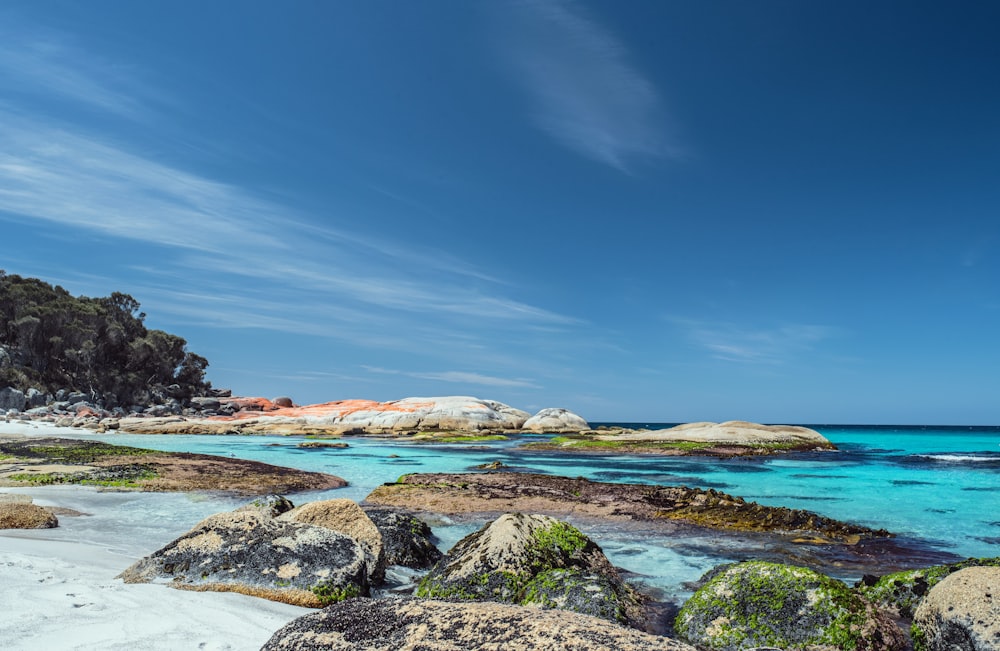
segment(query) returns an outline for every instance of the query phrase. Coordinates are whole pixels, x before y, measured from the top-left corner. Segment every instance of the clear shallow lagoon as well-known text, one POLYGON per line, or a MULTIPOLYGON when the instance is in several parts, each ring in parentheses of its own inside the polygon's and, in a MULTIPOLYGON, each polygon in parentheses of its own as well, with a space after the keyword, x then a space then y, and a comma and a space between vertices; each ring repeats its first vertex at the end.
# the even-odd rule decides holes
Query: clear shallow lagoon
MULTIPOLYGON (((348 449, 299 449, 299 437, 101 435, 95 437, 112 443, 164 450, 232 456, 338 475, 351 482, 348 488, 320 494, 293 496, 295 502, 335 496, 361 500, 378 485, 410 472, 458 472, 471 470, 475 465, 499 460, 515 469, 616 482, 689 485, 720 490, 768 505, 807 509, 826 516, 886 529, 927 544, 931 551, 962 556, 1000 556, 1000 428, 945 428, 812 426, 836 444, 840 451, 735 459, 683 457, 560 454, 519 451, 517 445, 540 437, 536 434, 482 445, 429 445, 348 436, 348 449)), ((640 581, 661 590, 665 598, 681 598, 689 592, 684 585, 715 565, 753 555, 737 537, 721 535, 704 538, 673 537, 608 526, 589 530, 615 564, 641 576, 640 581)), ((475 523, 432 522, 443 550, 477 527, 475 523)), ((177 528, 177 536, 216 505, 198 501, 173 500, 158 508, 190 510, 193 520, 177 528)), ((183 520, 185 513, 159 514, 168 526, 183 520)), ((839 578, 859 579, 856 570, 845 569, 839 578)))

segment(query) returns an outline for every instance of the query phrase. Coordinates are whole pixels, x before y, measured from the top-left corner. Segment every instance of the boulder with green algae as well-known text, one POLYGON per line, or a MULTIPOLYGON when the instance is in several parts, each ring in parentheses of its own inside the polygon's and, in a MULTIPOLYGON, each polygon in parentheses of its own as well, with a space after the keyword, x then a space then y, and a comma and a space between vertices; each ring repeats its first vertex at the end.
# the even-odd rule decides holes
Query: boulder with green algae
POLYGON ((418 597, 444 599, 485 600, 571 610, 601 617, 621 623, 639 624, 643 618, 642 598, 623 582, 600 548, 576 528, 548 516, 515 513, 504 515, 461 540, 435 566, 418 586, 416 593, 418 597))
POLYGON ((858 591, 867 599, 881 608, 888 610, 903 618, 910 619, 924 597, 941 580, 953 573, 969 567, 980 566, 1000 567, 1000 557, 992 558, 970 558, 960 562, 904 571, 886 575, 878 578, 866 577, 857 587, 858 591))
POLYGON ((894 651, 906 648, 905 635, 892 620, 841 582, 806 568, 756 561, 734 564, 717 573, 684 604, 675 621, 675 630, 678 637, 701 648, 722 651, 734 651, 757 647, 777 647, 787 650, 815 651, 833 649, 863 651, 894 651))

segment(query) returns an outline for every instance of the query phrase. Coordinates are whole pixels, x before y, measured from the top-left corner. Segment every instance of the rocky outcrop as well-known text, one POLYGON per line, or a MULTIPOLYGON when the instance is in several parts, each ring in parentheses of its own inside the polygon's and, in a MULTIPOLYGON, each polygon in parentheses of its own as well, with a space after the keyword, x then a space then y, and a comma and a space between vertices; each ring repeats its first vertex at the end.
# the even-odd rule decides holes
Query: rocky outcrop
POLYGON ((916 651, 996 651, 1000 646, 1000 567, 970 567, 948 575, 932 588, 916 610, 911 631, 916 651))
POLYGON ((412 514, 392 510, 367 507, 364 511, 381 533, 386 564, 401 566, 417 569, 426 569, 432 566, 442 557, 442 553, 432 542, 432 531, 427 524, 412 514))
POLYGON ((647 522, 678 521, 716 529, 769 532, 788 534, 803 542, 820 543, 856 543, 863 539, 889 537, 889 532, 837 521, 808 511, 765 506, 717 491, 679 486, 664 486, 594 482, 584 479, 525 473, 492 472, 488 473, 442 473, 405 475, 396 483, 386 484, 374 490, 365 500, 369 503, 452 515, 516 511, 601 520, 629 520, 647 522))
POLYGON ((929 591, 943 579, 953 573, 969 567, 984 566, 1000 567, 1000 557, 992 558, 970 558, 960 562, 903 571, 879 577, 867 576, 855 587, 868 600, 898 617, 912 619, 914 611, 929 591))
POLYGON ((490 431, 519 430, 531 414, 498 402, 463 396, 411 398, 387 402, 364 400, 344 400, 300 407, 283 406, 262 398, 219 398, 220 410, 232 414, 200 418, 183 417, 151 418, 133 417, 122 419, 120 426, 123 431, 135 433, 198 433, 213 434, 232 433, 255 434, 336 434, 341 433, 395 435, 420 431, 490 431))
POLYGON ((570 610, 622 623, 637 623, 643 619, 641 597, 622 581, 599 547, 576 528, 547 516, 513 513, 504 515, 458 542, 421 581, 416 592, 418 597, 433 598, 487 600, 570 610))
POLYGON ((651 635, 616 625, 605 620, 572 613, 489 603, 450 603, 440 601, 387 598, 383 599, 353 599, 294 620, 274 634, 261 651, 396 651, 400 649, 418 649, 426 651, 456 651, 468 649, 502 649, 509 651, 693 651, 692 647, 668 638, 651 635))
POLYGON ((339 477, 241 459, 184 453, 171 453, 84 440, 51 438, 0 440, 0 453, 8 458, 0 459, 0 484, 19 485, 42 483, 88 484, 123 490, 170 491, 217 490, 248 495, 334 489, 346 486, 347 482, 339 477))
POLYGON ((53 528, 58 526, 58 519, 50 510, 34 504, 29 496, 6 494, 0 494, 0 529, 30 529, 53 528))
POLYGON ((386 561, 381 532, 364 511, 354 501, 347 499, 334 499, 303 504, 277 516, 278 520, 301 523, 324 527, 343 534, 358 541, 364 547, 370 584, 379 584, 384 580, 386 561))
POLYGON ((522 429, 528 431, 557 433, 578 432, 590 429, 589 424, 582 417, 563 408, 548 408, 540 411, 529 419, 523 424, 522 429))
POLYGON ((318 607, 347 598, 369 595, 367 552, 361 544, 352 538, 324 527, 274 518, 255 511, 237 511, 217 514, 205 519, 184 535, 126 569, 120 576, 126 583, 146 583, 156 581, 168 581, 171 587, 196 590, 231 591, 303 606, 318 607))
POLYGON ((25 406, 26 400, 25 394, 20 390, 10 387, 0 388, 0 412, 4 412, 11 410, 19 412, 23 410, 25 406))
POLYGON ((840 582, 806 568, 753 561, 730 566, 717 573, 686 602, 676 618, 675 629, 678 637, 699 647, 722 651, 735 651, 758 647, 777 647, 785 649, 856 649, 860 651, 900 651, 906 648, 905 635, 892 620, 840 582))
POLYGON ((740 421, 731 421, 722 423, 697 422, 660 430, 591 430, 575 435, 555 438, 550 441, 530 443, 531 448, 585 452, 642 454, 735 456, 768 454, 804 450, 830 450, 836 448, 831 442, 816 431, 804 427, 777 425, 770 426, 740 421))

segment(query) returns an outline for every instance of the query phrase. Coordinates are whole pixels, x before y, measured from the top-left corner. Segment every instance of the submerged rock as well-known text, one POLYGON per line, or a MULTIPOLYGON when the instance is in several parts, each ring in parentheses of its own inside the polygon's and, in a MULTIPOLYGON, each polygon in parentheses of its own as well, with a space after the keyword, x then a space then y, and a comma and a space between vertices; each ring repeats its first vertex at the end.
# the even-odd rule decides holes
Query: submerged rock
POLYGON ((540 411, 529 419, 523 424, 522 429, 537 432, 550 432, 555 433, 587 431, 590 427, 586 420, 574 413, 562 408, 547 408, 540 411))
POLYGON ((546 516, 514 513, 504 515, 458 542, 419 584, 415 595, 420 597, 495 601, 572 610, 622 623, 639 623, 642 619, 641 597, 622 581, 599 547, 573 526, 546 516))
POLYGON ((915 612, 912 630, 915 651, 995 651, 1000 648, 1000 567, 968 567, 945 577, 930 590, 915 612))
POLYGON ((841 582, 806 568, 754 561, 729 566, 718 572, 686 602, 676 618, 675 627, 678 637, 699 647, 720 651, 735 651, 756 647, 778 647, 784 649, 856 649, 860 651, 896 651, 906 648, 905 636, 892 620, 841 582))
POLYGON ((274 634, 261 651, 397 651, 401 649, 428 651, 457 651, 479 649, 515 651, 695 651, 692 647, 672 639, 651 635, 619 626, 602 619, 572 613, 489 603, 457 603, 428 600, 387 598, 383 599, 353 599, 294 620, 274 634))
POLYGON ((766 506, 718 491, 678 486, 664 486, 594 482, 586 479, 527 473, 492 472, 488 473, 433 473, 404 475, 397 483, 386 484, 374 490, 365 500, 369 503, 448 514, 485 513, 516 510, 562 517, 567 516, 651 522, 678 521, 716 529, 794 534, 801 542, 823 543, 838 542, 854 544, 863 539, 891 537, 891 533, 831 519, 809 511, 766 506))
POLYGON ((230 591, 308 607, 318 607, 350 597, 369 594, 367 550, 353 538, 323 527, 276 519, 255 511, 236 511, 213 515, 199 523, 192 530, 150 555, 136 562, 119 575, 126 583, 146 583, 165 579, 172 587, 197 590, 230 591))
POLYGON ((442 553, 433 543, 431 539, 433 535, 430 527, 414 515, 387 509, 365 508, 365 512, 381 533, 386 565, 395 565, 418 569, 425 569, 431 567, 442 557, 442 553))

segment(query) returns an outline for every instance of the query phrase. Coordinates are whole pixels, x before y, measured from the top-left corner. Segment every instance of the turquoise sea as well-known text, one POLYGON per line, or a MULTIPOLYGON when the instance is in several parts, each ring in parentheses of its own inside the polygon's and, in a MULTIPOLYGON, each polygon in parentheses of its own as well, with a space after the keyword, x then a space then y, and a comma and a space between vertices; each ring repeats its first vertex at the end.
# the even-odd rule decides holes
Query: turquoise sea
MULTIPOLYGON (((162 436, 109 434, 96 437, 113 443, 158 449, 232 456, 338 475, 351 482, 347 489, 292 497, 297 502, 336 496, 361 500, 375 487, 410 472, 455 472, 472 470, 475 465, 499 460, 517 470, 590 478, 596 481, 685 485, 717 489, 765 504, 812 510, 822 515, 893 531, 898 537, 886 543, 852 550, 846 554, 823 546, 787 544, 776 549, 771 540, 747 535, 699 534, 683 529, 666 532, 614 525, 582 526, 603 548, 614 563, 667 600, 684 598, 690 591, 689 583, 719 563, 749 558, 772 557, 813 567, 852 582, 865 573, 879 573, 973 556, 1000 556, 1000 427, 910 427, 810 425, 835 443, 839 451, 800 453, 769 457, 725 459, 698 457, 575 455, 522 451, 517 446, 546 435, 527 435, 484 445, 452 444, 419 444, 379 439, 348 437, 348 449, 299 449, 300 438, 247 436, 162 436)), ((435 519, 430 521, 444 550, 482 523, 435 519)), ((183 522, 186 513, 175 513, 166 519, 181 533, 195 523, 183 522)), ((219 510, 210 498, 202 498, 193 511, 219 510)), ((666 424, 629 424, 653 428, 670 426, 666 424)))

